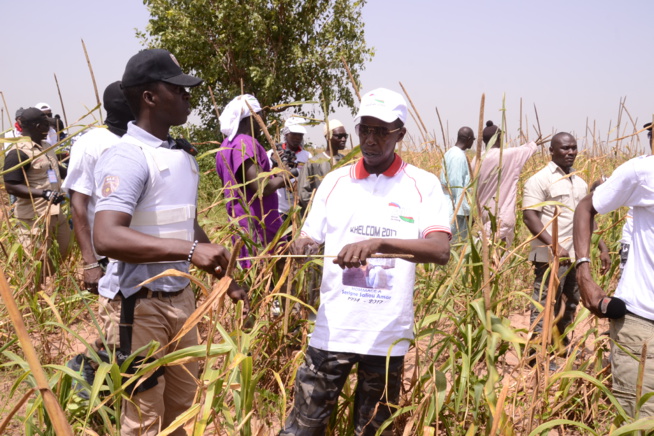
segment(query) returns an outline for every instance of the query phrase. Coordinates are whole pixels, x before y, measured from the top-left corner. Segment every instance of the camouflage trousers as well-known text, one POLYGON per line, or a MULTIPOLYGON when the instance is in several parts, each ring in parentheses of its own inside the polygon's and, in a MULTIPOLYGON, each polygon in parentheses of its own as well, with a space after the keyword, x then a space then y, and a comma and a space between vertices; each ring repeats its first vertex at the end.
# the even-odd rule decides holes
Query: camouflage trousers
MULTIPOLYGON (((325 351, 309 346, 306 353, 305 361, 298 370, 296 376, 294 405, 280 436, 323 436, 331 414, 338 401, 339 395, 354 365, 358 363, 357 372, 358 381, 355 393, 354 412, 354 434, 358 436, 373 436, 383 422, 389 418, 394 411, 385 403, 398 404, 401 386, 404 356, 390 357, 388 372, 388 385, 386 385, 386 356, 376 356, 351 353, 341 353, 325 351)), ((381 435, 393 435, 391 425, 381 435)))
MULTIPOLYGON (((561 311, 563 312, 556 325, 559 333, 562 336, 566 328, 574 319, 580 299, 579 289, 577 283, 575 270, 569 266, 560 266, 558 272, 558 276, 560 283, 555 295, 554 318, 558 317, 561 311)), ((539 301, 544 306, 547 300, 549 281, 549 264, 545 262, 533 262, 535 274, 535 278, 532 297, 535 301, 539 301)), ((530 319, 532 326, 541 312, 532 304, 530 319)), ((541 333, 543 328, 543 318, 534 326, 534 332, 541 333)))

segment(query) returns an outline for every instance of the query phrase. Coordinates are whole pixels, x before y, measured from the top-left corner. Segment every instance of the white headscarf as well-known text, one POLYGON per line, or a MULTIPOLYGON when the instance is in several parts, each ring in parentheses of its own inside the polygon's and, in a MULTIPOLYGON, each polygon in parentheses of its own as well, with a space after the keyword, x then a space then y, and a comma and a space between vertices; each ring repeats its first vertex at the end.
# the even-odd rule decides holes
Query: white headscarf
POLYGON ((251 115, 251 114, 248 104, 255 113, 261 111, 261 107, 257 99, 253 96, 249 94, 244 94, 233 99, 224 109, 219 118, 221 132, 231 140, 235 137, 241 120, 251 115))

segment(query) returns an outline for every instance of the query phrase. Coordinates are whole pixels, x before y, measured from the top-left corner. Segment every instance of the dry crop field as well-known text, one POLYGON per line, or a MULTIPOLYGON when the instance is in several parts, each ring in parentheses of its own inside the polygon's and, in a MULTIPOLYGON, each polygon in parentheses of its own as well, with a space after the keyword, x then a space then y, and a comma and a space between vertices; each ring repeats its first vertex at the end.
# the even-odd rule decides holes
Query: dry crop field
MULTIPOLYGON (((639 429, 654 429, 654 421, 628 418, 612 395, 606 322, 596 319, 581 307, 569 332, 571 353, 557 357, 558 370, 552 373, 545 364, 530 368, 523 357, 530 338, 528 316, 533 275, 527 256, 530 237, 518 206, 515 244, 508 250, 493 242, 484 249, 473 230, 469 239, 453 246, 451 259, 447 266, 418 266, 415 294, 415 341, 406 359, 404 390, 392 424, 397 435, 556 434, 628 435, 639 429)), ((302 360, 311 326, 306 317, 311 309, 303 303, 308 269, 321 264, 319 259, 306 264, 288 263, 278 278, 274 259, 263 259, 246 271, 235 269, 232 278, 249 286, 252 308, 249 317, 236 316, 241 310, 223 296, 227 278, 217 282, 198 270, 191 270, 197 295, 201 345, 166 356, 136 373, 143 374, 160 365, 175 365, 192 358, 202 362, 195 404, 179 421, 192 435, 275 435, 289 410, 295 372, 302 360), (281 294, 285 309, 281 317, 270 316, 271 298, 281 294), (301 310, 291 310, 297 302, 301 310)), ((34 287, 45 253, 25 251, 16 238, 16 222, 11 216, 6 195, 3 190, 0 231, 2 270, 25 327, 28 339, 33 345, 50 387, 75 435, 116 435, 121 396, 125 395, 118 364, 99 363, 94 386, 87 386, 78 374, 64 366, 67 361, 102 334, 95 315, 96 297, 81 289, 81 257, 77 249, 68 260, 58 262, 56 275, 38 290, 34 287), (71 387, 74 380, 91 391, 91 399, 83 401, 71 387)), ((55 431, 40 392, 44 391, 32 371, 5 304, 0 307, 0 434, 55 435, 55 431)), ((574 168, 590 184, 642 150, 637 134, 618 141, 613 140, 636 132, 634 123, 613 129, 610 138, 597 139, 591 129, 578 137, 582 148, 574 168)), ((216 174, 207 170, 201 181, 200 222, 213 241, 231 246, 231 234, 238 230, 226 222, 223 197, 216 174)), ((398 149, 404 160, 439 175, 444 143, 423 129, 421 134, 408 139, 398 149)), ((625 210, 598 218, 598 232, 611 248, 613 263, 610 273, 597 279, 604 289, 613 290, 617 284, 618 244, 625 210)), ((350 435, 354 398, 352 383, 346 385, 329 425, 329 434, 350 435)), ((550 159, 546 146, 526 164, 518 188, 550 159)), ((297 236, 302 218, 299 212, 293 215, 285 231, 297 236)), ((210 150, 198 157, 203 166, 209 168, 216 152, 210 150)), ((593 252, 595 273, 599 270, 596 247, 593 252)), ((508 138, 509 147, 523 141, 508 138)), ((239 234, 246 244, 250 240, 248 234, 239 234)), ((469 195, 474 197, 474 180, 469 195)))

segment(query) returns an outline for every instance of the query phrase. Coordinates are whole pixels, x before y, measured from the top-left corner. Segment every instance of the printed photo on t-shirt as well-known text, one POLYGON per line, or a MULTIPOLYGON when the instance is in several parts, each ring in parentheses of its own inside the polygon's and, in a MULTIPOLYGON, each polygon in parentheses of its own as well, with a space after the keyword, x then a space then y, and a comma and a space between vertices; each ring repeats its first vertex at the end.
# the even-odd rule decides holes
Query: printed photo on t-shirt
POLYGON ((356 268, 347 268, 343 271, 342 280, 342 285, 370 289, 382 289, 391 290, 392 271, 395 267, 395 259, 370 258, 366 260, 366 264, 356 268))

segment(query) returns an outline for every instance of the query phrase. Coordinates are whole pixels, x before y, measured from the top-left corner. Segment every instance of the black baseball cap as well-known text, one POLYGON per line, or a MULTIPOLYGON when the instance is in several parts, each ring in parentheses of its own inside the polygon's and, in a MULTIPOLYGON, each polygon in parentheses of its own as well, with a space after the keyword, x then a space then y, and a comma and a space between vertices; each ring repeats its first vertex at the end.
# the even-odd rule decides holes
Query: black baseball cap
POLYGON ((31 107, 24 110, 21 116, 21 122, 24 124, 31 124, 40 121, 45 118, 47 118, 45 114, 39 109, 31 107))
POLYGON ((133 56, 128 62, 125 69, 122 80, 122 87, 131 87, 161 81, 175 85, 190 87, 194 87, 201 84, 203 80, 187 74, 184 74, 177 60, 173 54, 166 50, 162 49, 146 49, 133 56))

